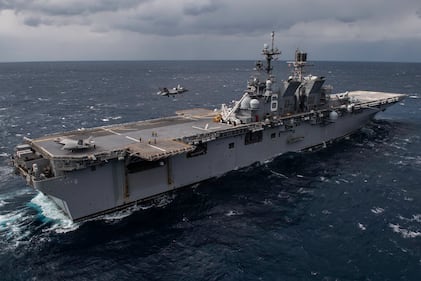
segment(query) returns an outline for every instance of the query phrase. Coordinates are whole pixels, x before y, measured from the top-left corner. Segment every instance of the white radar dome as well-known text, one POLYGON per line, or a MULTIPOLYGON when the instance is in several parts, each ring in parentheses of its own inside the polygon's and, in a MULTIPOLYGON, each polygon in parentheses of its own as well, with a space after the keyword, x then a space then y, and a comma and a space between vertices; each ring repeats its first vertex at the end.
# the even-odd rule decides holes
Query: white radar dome
POLYGON ((338 113, 335 111, 331 111, 329 115, 330 120, 332 121, 336 121, 338 118, 338 113))
POLYGON ((250 106, 252 110, 257 110, 259 108, 259 104, 260 104, 259 100, 255 99, 252 99, 250 102, 250 106))

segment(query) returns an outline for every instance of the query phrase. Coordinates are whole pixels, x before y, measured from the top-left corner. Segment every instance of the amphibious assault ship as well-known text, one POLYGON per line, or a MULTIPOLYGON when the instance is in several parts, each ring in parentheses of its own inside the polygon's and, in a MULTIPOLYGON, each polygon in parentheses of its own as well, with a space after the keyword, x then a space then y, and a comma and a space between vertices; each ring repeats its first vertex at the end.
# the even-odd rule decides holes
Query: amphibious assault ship
POLYGON ((75 222, 124 208, 167 192, 224 174, 229 171, 267 160, 289 151, 300 151, 324 146, 334 140, 342 138, 361 128, 377 113, 405 98, 404 94, 362 91, 351 91, 334 95, 330 86, 324 86, 325 77, 306 75, 307 53, 296 51, 292 75, 285 80, 279 80, 273 76, 272 62, 282 53, 274 46, 274 33, 272 33, 272 45, 265 45, 262 53, 266 61, 256 63, 256 74, 250 78, 241 98, 229 105, 222 104, 221 110, 193 109, 176 112, 175 116, 49 135, 35 139, 25 139, 24 143, 16 147, 12 160, 17 172, 25 178, 27 183, 50 198, 75 222))

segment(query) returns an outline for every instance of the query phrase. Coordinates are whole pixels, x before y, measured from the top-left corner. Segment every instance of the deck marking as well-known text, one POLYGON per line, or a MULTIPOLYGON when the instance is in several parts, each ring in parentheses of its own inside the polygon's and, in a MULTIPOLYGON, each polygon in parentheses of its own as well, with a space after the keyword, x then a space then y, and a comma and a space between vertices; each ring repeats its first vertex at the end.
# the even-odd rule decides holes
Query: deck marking
POLYGON ((156 146, 149 144, 147 144, 151 147, 157 149, 163 152, 166 152, 166 150, 156 146))
POLYGON ((103 130, 107 131, 116 135, 121 135, 121 133, 116 132, 110 129, 102 127, 103 130))
POLYGON ((192 126, 192 128, 200 130, 207 131, 215 129, 218 129, 222 127, 218 126, 214 127, 208 128, 210 127, 206 128, 207 127, 203 128, 195 126, 192 126))
POLYGON ((126 138, 133 141, 140 142, 140 140, 138 139, 133 138, 129 136, 125 136, 126 138))

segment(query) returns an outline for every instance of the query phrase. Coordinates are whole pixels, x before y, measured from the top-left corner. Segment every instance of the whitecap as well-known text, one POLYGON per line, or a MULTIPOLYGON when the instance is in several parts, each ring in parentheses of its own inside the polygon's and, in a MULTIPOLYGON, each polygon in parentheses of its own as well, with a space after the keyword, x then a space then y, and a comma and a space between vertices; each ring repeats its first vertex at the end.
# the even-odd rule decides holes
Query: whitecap
POLYGON ((175 199, 176 195, 174 194, 164 194, 164 195, 157 197, 154 201, 156 207, 164 207, 169 204, 175 199))
POLYGON ((301 194, 306 194, 313 193, 313 192, 312 190, 301 187, 302 188, 300 188, 296 191, 301 194))
POLYGON ((276 172, 272 170, 269 170, 272 174, 277 176, 280 177, 287 179, 289 178, 285 175, 281 173, 276 172))
POLYGON ((403 228, 398 224, 394 224, 390 223, 389 226, 394 232, 399 234, 404 238, 412 238, 421 237, 421 232, 417 231, 413 231, 403 228))
POLYGON ((5 243, 5 249, 13 250, 20 245, 28 242, 28 237, 32 234, 28 227, 28 223, 32 217, 26 212, 26 208, 22 209, 18 209, 11 212, 0 215, 0 225, 1 243, 5 243))
POLYGON ((325 177, 321 176, 320 177, 320 181, 325 182, 330 182, 330 180, 325 177))
POLYGON ((421 98, 418 96, 412 95, 410 96, 409 97, 409 98, 413 99, 417 99, 421 98))
POLYGON ((364 224, 358 223, 358 227, 362 230, 365 231, 366 230, 366 226, 362 225, 364 224))
POLYGON ((134 205, 131 207, 129 207, 125 209, 117 211, 107 214, 97 217, 91 220, 103 220, 109 222, 117 222, 131 215, 135 212, 137 211, 151 208, 154 205, 145 206, 145 207, 141 205, 134 205))
POLYGON ((402 215, 396 216, 401 220, 402 220, 410 222, 416 222, 421 223, 421 214, 414 214, 416 215, 412 215, 412 218, 408 218, 401 216, 402 215))
POLYGON ((231 210, 229 211, 224 215, 227 216, 234 216, 241 215, 242 213, 235 210, 231 210))
POLYGON ((128 210, 113 212, 115 213, 108 214, 101 216, 97 219, 94 220, 117 221, 118 221, 123 219, 131 215, 131 214, 137 210, 128 210))
POLYGON ((41 214, 45 219, 46 222, 51 222, 52 226, 45 231, 54 231, 57 233, 64 233, 75 230, 79 227, 79 223, 74 223, 61 209, 46 196, 39 192, 30 202, 40 208, 36 208, 41 212, 41 214))
POLYGON ((272 201, 269 199, 265 199, 263 202, 264 205, 273 205, 272 201))
POLYGON ((371 212, 377 215, 383 213, 384 211, 384 209, 379 207, 373 207, 371 210, 371 212))
POLYGON ((413 220, 417 222, 421 223, 421 214, 415 214, 417 215, 413 215, 413 220))
POLYGON ((158 197, 153 200, 147 202, 142 204, 136 204, 130 207, 117 211, 107 214, 96 217, 90 220, 101 220, 109 222, 117 222, 127 217, 140 210, 145 210, 149 209, 153 207, 157 207, 159 208, 164 207, 170 203, 172 202, 175 197, 175 195, 168 195, 164 194, 164 195, 158 197))
POLYGON ((22 217, 22 215, 20 212, 16 211, 12 211, 12 212, 0 215, 0 229, 8 227, 14 222, 22 217))

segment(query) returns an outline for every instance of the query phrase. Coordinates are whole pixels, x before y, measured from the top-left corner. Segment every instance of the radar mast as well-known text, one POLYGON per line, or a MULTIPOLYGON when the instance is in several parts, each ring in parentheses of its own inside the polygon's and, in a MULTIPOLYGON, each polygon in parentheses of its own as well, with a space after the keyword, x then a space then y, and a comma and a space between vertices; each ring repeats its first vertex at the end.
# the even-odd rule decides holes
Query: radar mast
POLYGON ((265 56, 267 64, 265 69, 267 74, 269 74, 270 75, 273 68, 271 64, 271 63, 273 59, 277 59, 281 52, 280 50, 274 47, 274 39, 275 33, 276 32, 272 31, 271 36, 271 46, 270 50, 268 44, 264 44, 264 48, 262 52, 263 55, 265 56))

